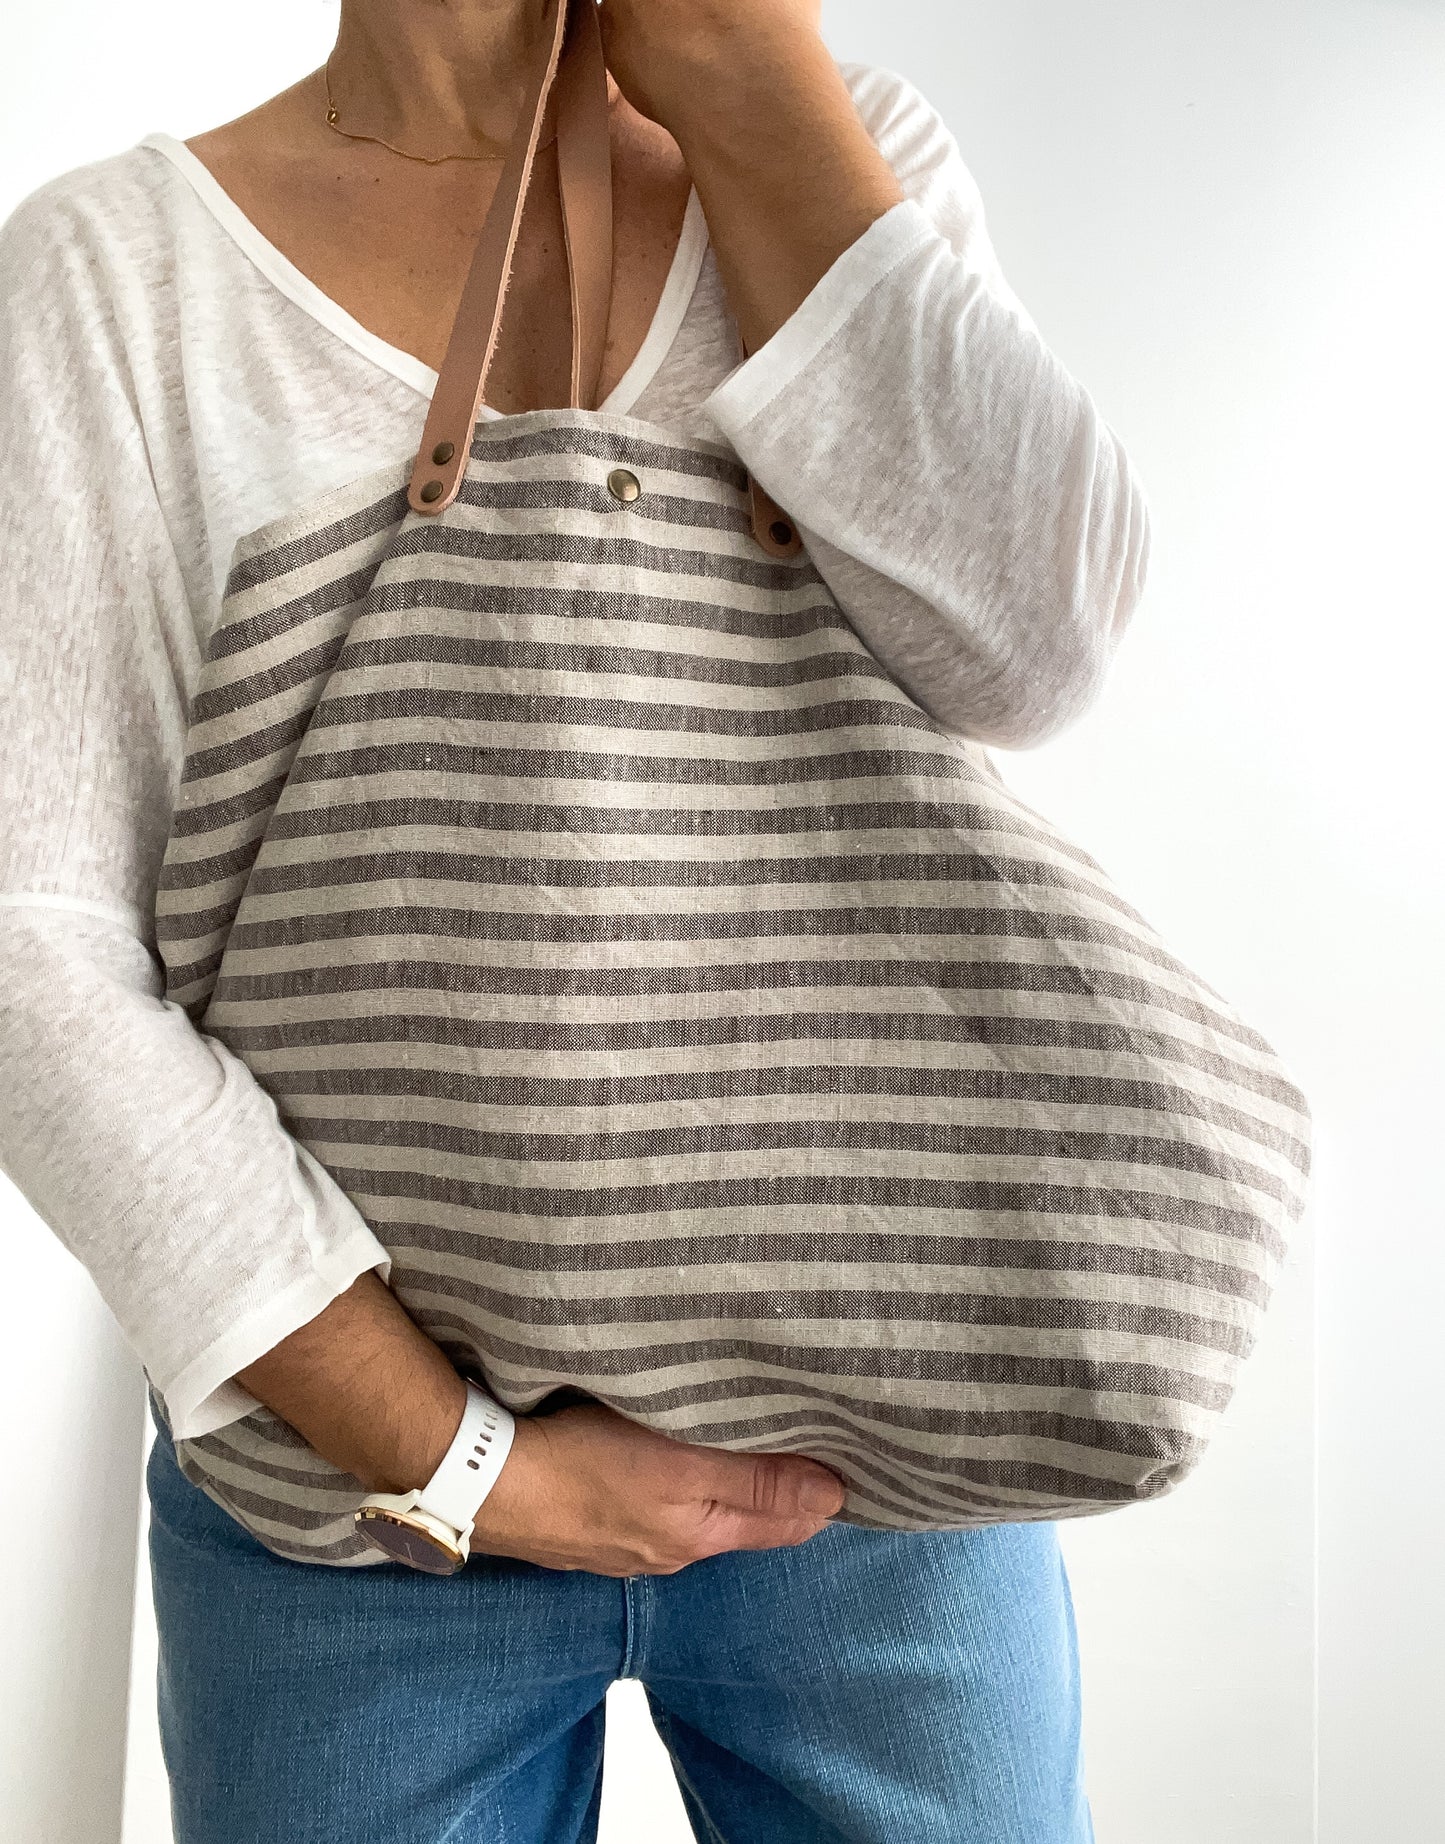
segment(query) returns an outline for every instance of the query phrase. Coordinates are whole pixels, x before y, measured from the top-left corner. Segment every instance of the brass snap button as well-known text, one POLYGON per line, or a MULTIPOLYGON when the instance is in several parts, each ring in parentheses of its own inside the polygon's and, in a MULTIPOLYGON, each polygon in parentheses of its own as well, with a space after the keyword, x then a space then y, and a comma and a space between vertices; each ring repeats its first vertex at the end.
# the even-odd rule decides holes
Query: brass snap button
POLYGON ((607 480, 608 489, 615 499, 625 502, 631 502, 639 497, 641 490, 640 484, 635 474, 624 468, 616 468, 609 473, 607 480))

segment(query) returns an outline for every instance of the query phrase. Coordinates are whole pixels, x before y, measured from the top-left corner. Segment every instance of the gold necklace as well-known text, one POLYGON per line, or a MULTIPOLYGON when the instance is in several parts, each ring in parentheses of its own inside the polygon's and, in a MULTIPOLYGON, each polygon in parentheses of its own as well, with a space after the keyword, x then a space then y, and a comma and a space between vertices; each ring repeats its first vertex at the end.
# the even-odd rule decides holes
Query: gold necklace
MULTIPOLYGON (((345 129, 341 126, 331 87, 331 59, 329 55, 324 68, 327 105, 325 122, 333 131, 350 139, 370 142, 381 146, 403 158, 424 164, 435 165, 457 160, 482 162, 505 160, 507 155, 448 154, 439 156, 425 156, 407 152, 381 137, 345 129)), ((539 143, 538 151, 552 144, 557 139, 555 131, 547 140, 539 143)))

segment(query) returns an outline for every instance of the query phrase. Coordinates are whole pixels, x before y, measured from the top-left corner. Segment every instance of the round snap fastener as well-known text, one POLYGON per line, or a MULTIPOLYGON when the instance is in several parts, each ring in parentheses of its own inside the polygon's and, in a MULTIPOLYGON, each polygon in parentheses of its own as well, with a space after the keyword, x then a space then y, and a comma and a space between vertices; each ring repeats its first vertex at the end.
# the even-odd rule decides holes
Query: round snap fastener
POLYGON ((620 501, 627 502, 633 501, 640 495, 641 487, 636 475, 626 468, 617 468, 608 473, 607 486, 612 495, 620 501))

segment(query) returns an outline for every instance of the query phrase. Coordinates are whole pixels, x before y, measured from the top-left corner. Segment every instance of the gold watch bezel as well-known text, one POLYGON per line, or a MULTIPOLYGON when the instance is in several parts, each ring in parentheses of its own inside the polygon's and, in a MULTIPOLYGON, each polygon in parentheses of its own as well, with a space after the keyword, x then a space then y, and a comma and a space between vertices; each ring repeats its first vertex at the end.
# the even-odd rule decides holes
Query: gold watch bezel
POLYGON ((359 1529, 367 1523, 384 1522, 400 1527, 421 1538, 429 1545, 451 1561, 453 1573, 464 1567, 467 1558, 457 1546, 439 1535, 423 1521, 408 1513, 398 1512, 388 1507, 363 1505, 354 1513, 354 1522, 359 1529))

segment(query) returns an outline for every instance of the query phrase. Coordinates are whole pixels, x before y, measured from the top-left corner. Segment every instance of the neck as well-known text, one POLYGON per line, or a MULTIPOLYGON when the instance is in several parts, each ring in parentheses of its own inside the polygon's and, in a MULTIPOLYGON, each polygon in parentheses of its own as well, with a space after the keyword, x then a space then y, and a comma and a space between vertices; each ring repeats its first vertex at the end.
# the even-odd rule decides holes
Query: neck
POLYGON ((422 152, 504 154, 519 128, 527 81, 540 57, 547 0, 343 0, 340 27, 331 60, 331 86, 341 122, 347 128, 381 136, 422 152))

